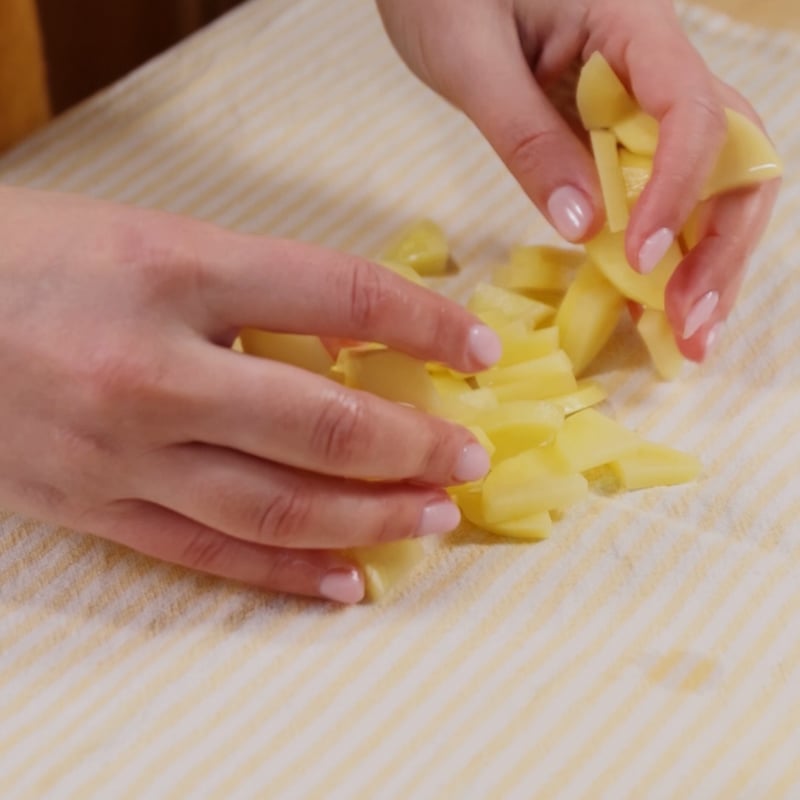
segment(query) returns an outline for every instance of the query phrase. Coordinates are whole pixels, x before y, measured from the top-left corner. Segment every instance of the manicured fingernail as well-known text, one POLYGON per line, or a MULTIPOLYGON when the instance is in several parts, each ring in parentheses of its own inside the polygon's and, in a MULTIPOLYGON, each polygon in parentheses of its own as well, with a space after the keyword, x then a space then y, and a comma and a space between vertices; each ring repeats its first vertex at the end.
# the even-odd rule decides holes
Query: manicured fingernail
POLYGON ((715 291, 709 291, 702 296, 695 304, 690 311, 686 318, 682 335, 685 340, 691 338, 704 325, 709 321, 719 302, 719 294, 715 291))
POLYGON ((344 604, 357 604, 363 600, 365 593, 365 588, 362 576, 356 568, 351 569, 335 569, 327 573, 320 582, 320 595, 332 601, 344 604))
POLYGON ((555 190, 550 196, 547 203, 548 212, 554 225, 560 234, 569 241, 578 241, 586 234, 592 222, 593 216, 592 206, 587 197, 579 190, 572 186, 564 186, 555 190))
POLYGON ((639 252, 638 259, 638 264, 639 272, 643 274, 648 274, 654 270, 664 257, 672 245, 675 238, 673 232, 666 228, 662 228, 648 238, 642 246, 639 252))
POLYGON ((485 325, 474 325, 469 332, 469 350, 471 357, 481 364, 487 367, 491 366, 499 360, 502 354, 502 344, 498 336, 492 329, 485 325))
POLYGON ((430 503, 424 508, 417 533, 418 536, 423 536, 447 533, 455 529, 461 521, 461 513, 455 504, 447 500, 438 500, 430 503))
POLYGON ((468 482, 478 480, 486 475, 490 468, 490 459, 489 455, 483 447, 477 443, 469 443, 463 449, 455 470, 453 477, 457 482, 468 482))

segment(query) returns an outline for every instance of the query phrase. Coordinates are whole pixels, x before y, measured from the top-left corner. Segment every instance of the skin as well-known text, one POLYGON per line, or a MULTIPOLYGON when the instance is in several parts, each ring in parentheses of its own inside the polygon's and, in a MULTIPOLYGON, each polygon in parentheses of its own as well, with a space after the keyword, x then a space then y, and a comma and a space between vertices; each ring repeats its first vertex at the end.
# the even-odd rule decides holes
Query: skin
MULTIPOLYGON (((298 243, 242 236, 197 221, 65 195, 0 188, 0 337, 0 442, 0 507, 103 537, 161 559, 270 590, 358 603, 363 594, 363 577, 335 550, 441 531, 425 510, 448 503, 443 487, 465 480, 462 457, 475 440, 460 427, 280 364, 235 353, 229 348, 241 326, 317 335, 330 342, 354 339, 382 342, 404 352, 467 372, 490 366, 485 327, 458 305, 357 258, 298 243)), ((634 210, 626 243, 631 264, 655 230, 681 230, 724 138, 724 104, 757 118, 747 102, 713 76, 682 33, 667 0, 378 0, 387 30, 414 73, 473 120, 544 215, 553 222, 552 193, 565 185, 580 193, 587 209, 577 241, 590 237, 604 224, 600 192, 588 149, 545 93, 572 66, 599 48, 641 103, 663 126, 653 179, 634 210)), ((731 311, 749 256, 768 221, 777 190, 775 183, 725 196, 706 204, 703 239, 678 270, 668 288, 667 311, 685 355, 704 358, 710 333, 731 311), (721 295, 713 316, 689 339, 680 338, 689 310, 710 290, 721 295)))
MULTIPOLYGON (((639 269, 641 248, 657 231, 679 232, 685 224, 714 165, 726 133, 725 105, 761 122, 749 103, 731 87, 716 78, 682 32, 671 0, 377 0, 386 27, 398 51, 418 77, 472 119, 544 216, 567 238, 583 242, 603 227, 604 213, 595 168, 585 142, 547 94, 571 69, 599 49, 645 111, 660 121, 660 135, 652 179, 632 212, 626 243, 629 262, 639 269), (587 210, 585 229, 578 234, 559 225, 548 204, 554 192, 567 185, 581 193, 587 210)), ((666 310, 681 351, 691 360, 702 361, 708 352, 710 333, 730 315, 750 257, 768 223, 778 190, 777 180, 754 188, 726 195, 707 204, 702 242, 686 257, 667 288, 666 310), (698 301, 713 290, 720 300, 711 317, 689 339, 683 336, 688 315, 698 301)))

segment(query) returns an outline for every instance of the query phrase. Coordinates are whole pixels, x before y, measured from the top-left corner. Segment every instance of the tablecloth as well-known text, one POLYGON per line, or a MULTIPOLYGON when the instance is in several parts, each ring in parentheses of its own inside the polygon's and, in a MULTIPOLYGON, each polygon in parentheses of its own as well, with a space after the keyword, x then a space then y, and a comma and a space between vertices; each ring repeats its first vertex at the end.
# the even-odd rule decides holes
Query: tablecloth
MULTIPOLYGON (((695 7, 682 12, 687 31, 715 70, 754 100, 786 161, 786 181, 772 227, 756 256, 740 303, 711 360, 674 384, 655 382, 641 350, 629 341, 611 348, 600 365, 615 417, 646 435, 702 456, 705 476, 691 486, 592 498, 559 522, 549 541, 525 546, 467 531, 443 539, 416 577, 388 603, 344 609, 298 599, 269 596, 145 559, 111 544, 5 513, 0 518, 0 793, 5 798, 580 798, 764 798, 800 796, 800 483, 800 290, 797 285, 800 146, 800 39, 788 33, 755 29, 695 7)), ((531 206, 470 123, 414 80, 393 52, 369 0, 301 0, 283 4, 254 0, 66 116, 0 161, 1 181, 80 192, 188 213, 248 232, 297 237, 369 255, 403 222, 427 214, 445 226, 462 270, 439 287, 459 299, 516 242, 553 241, 531 206)))

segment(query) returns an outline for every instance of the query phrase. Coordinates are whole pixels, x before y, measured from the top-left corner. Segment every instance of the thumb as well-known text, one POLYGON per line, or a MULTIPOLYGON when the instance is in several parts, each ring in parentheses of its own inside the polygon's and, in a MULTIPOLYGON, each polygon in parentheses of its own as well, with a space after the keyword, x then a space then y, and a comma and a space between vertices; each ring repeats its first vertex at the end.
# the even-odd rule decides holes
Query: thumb
POLYGON ((482 38, 463 51, 470 61, 459 71, 460 77, 450 80, 451 98, 472 120, 485 136, 530 198, 558 232, 568 241, 575 242, 587 239, 601 228, 604 220, 603 204, 594 163, 588 151, 536 82, 522 49, 516 29, 513 25, 507 30, 485 27, 478 35, 482 38))

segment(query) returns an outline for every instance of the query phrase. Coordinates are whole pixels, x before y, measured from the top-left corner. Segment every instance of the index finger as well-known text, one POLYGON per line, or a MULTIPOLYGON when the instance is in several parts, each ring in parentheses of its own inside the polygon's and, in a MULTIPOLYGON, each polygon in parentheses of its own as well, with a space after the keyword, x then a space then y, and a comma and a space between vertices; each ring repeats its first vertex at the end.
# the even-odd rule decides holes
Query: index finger
POLYGON ((465 372, 480 370, 494 363, 501 356, 501 345, 495 333, 472 314, 454 302, 362 258, 303 243, 228 234, 219 238, 215 248, 203 255, 206 273, 204 302, 210 313, 208 333, 213 337, 230 330, 248 327, 278 332, 310 334, 379 342, 424 360, 441 362, 465 372))

